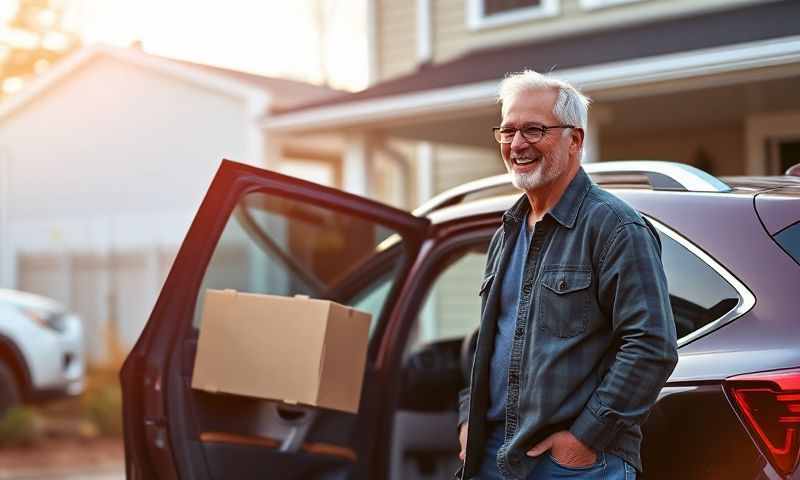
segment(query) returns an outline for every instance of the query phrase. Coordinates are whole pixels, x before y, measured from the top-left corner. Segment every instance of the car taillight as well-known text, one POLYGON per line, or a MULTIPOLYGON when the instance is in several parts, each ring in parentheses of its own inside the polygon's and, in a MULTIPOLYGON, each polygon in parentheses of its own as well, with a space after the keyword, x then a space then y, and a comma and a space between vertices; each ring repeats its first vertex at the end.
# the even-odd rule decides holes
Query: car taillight
POLYGON ((751 435, 767 458, 780 474, 787 475, 791 473, 797 468, 800 451, 800 369, 793 369, 743 375, 728 378, 725 382, 726 391, 738 410, 742 419, 750 431, 751 435))

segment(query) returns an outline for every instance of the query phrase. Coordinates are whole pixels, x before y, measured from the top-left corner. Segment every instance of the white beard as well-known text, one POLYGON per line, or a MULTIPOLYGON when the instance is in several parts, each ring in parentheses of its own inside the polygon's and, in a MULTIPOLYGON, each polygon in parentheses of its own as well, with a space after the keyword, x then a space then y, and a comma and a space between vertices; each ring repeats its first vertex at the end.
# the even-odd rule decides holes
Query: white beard
POLYGON ((552 182, 564 173, 566 165, 557 153, 553 153, 551 156, 541 158, 539 168, 527 173, 520 173, 510 168, 509 169, 514 187, 523 191, 529 191, 538 189, 552 182))

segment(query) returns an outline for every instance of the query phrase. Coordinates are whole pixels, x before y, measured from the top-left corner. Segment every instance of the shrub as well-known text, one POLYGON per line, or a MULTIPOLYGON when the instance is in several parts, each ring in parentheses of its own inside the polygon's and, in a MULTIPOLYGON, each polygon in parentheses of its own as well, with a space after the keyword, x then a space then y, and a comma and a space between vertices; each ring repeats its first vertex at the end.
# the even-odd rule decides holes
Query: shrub
POLYGON ((85 416, 97 427, 97 431, 102 435, 112 435, 117 436, 122 434, 122 397, 120 388, 116 385, 106 385, 101 387, 87 392, 84 399, 84 406, 85 416))
POLYGON ((9 409, 0 421, 0 445, 7 446, 27 446, 35 443, 42 437, 42 431, 39 419, 33 410, 28 407, 20 406, 16 406, 9 409))

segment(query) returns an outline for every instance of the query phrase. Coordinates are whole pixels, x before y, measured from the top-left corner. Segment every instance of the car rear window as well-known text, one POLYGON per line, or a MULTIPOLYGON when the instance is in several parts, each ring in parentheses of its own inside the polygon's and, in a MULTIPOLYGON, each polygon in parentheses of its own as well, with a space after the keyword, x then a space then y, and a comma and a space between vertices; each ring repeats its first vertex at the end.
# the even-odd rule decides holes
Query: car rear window
POLYGON ((783 249, 800 265, 800 222, 797 222, 778 233, 774 238, 783 249))
POLYGON ((739 295, 733 286, 708 264, 683 245, 663 232, 659 232, 662 245, 662 260, 669 287, 670 299, 679 339, 684 337, 719 319, 736 307, 739 301, 739 295))

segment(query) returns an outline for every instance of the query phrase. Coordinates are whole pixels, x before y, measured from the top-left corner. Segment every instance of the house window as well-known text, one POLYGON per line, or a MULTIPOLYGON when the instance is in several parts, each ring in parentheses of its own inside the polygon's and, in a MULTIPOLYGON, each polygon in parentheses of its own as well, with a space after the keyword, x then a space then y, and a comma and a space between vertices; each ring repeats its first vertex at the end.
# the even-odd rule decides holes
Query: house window
POLYGON ((800 164, 800 135, 792 137, 772 137, 767 139, 767 174, 772 175, 783 175, 790 167, 800 164))
POLYGON ((483 13, 485 16, 489 16, 504 12, 523 9, 533 7, 541 7, 542 1, 540 0, 483 0, 482 2, 484 10, 483 13))
POLYGON ((749 175, 783 175, 788 168, 800 162, 800 111, 764 114, 754 114, 747 118, 745 124, 747 155, 747 163, 745 173, 749 175))
POLYGON ((639 2, 643 0, 581 0, 580 3, 582 8, 589 10, 597 9, 607 7, 630 3, 639 2))
POLYGON ((559 11, 559 0, 467 0, 467 18, 469 28, 475 30, 505 25, 558 15, 559 11))

